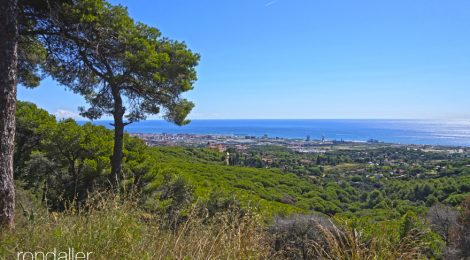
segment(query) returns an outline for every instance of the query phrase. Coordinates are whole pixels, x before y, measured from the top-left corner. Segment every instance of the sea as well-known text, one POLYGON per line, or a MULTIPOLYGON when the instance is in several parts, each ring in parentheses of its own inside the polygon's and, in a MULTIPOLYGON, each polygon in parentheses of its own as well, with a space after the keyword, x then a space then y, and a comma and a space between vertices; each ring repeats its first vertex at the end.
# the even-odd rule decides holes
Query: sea
MULTIPOLYGON (((312 140, 316 139, 352 141, 366 141, 373 139, 382 142, 404 144, 421 144, 451 146, 463 146, 470 147, 470 120, 450 120, 446 121, 428 120, 340 120, 333 119, 291 120, 283 120, 279 119, 273 120, 243 120, 192 120, 190 124, 183 126, 177 126, 162 120, 148 120, 134 123, 126 126, 126 131, 130 133, 157 133, 180 134, 207 134, 241 136, 262 136, 298 139, 305 139, 309 136, 312 140)), ((100 120, 93 123, 111 128, 110 121, 100 120)))

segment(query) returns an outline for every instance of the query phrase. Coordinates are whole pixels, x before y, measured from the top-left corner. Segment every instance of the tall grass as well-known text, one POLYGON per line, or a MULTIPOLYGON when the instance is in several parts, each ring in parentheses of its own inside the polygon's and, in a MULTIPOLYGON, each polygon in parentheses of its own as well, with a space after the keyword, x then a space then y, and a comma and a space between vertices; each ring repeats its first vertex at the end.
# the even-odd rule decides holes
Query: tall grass
POLYGON ((377 237, 369 239, 364 239, 363 234, 355 229, 346 226, 341 229, 337 226, 333 224, 333 228, 327 228, 323 226, 318 226, 325 238, 326 245, 322 245, 317 243, 313 244, 314 251, 316 258, 323 259, 357 259, 355 260, 365 259, 429 259, 423 252, 423 248, 428 246, 417 239, 421 235, 417 232, 415 233, 418 237, 406 237, 397 243, 393 243, 389 238, 377 237))
POLYGON ((364 231, 354 228, 354 224, 338 219, 334 221, 322 215, 295 215, 278 219, 274 222, 269 230, 271 241, 271 252, 270 254, 272 259, 329 259, 334 260, 338 259, 351 260, 374 259, 429 259, 432 241, 425 241, 428 235, 426 231, 415 229, 409 230, 409 234, 402 238, 397 235, 397 228, 392 225, 388 225, 382 229, 380 225, 370 223, 373 228, 374 233, 366 235, 364 231))
POLYGON ((70 208, 61 213, 46 213, 38 214, 34 217, 18 215, 17 229, 0 234, 0 259, 14 259, 19 251, 35 252, 39 251, 46 252, 53 250, 65 251, 73 247, 76 251, 93 252, 92 259, 252 259, 266 258, 267 250, 263 243, 264 239, 257 215, 251 214, 235 218, 233 212, 224 212, 216 215, 209 220, 200 214, 200 210, 193 209, 189 215, 175 228, 171 229, 165 228, 159 216, 146 213, 140 210, 132 200, 125 200, 115 197, 110 199, 94 200, 92 204, 87 204, 87 211, 70 208))
POLYGON ((93 252, 91 259, 355 259, 425 259, 429 257, 428 251, 432 241, 424 239, 429 235, 418 229, 410 229, 405 237, 400 236, 396 225, 372 225, 368 223, 358 225, 337 219, 334 221, 322 215, 296 215, 279 218, 267 228, 262 218, 253 211, 234 208, 210 214, 207 209, 196 204, 183 216, 178 216, 177 221, 171 222, 161 214, 150 213, 141 209, 135 199, 106 194, 88 199, 86 204, 78 208, 72 206, 61 212, 48 212, 32 204, 29 198, 20 198, 16 229, 0 233, 0 259, 16 259, 17 252, 35 252, 66 251, 70 248, 84 252, 93 252))

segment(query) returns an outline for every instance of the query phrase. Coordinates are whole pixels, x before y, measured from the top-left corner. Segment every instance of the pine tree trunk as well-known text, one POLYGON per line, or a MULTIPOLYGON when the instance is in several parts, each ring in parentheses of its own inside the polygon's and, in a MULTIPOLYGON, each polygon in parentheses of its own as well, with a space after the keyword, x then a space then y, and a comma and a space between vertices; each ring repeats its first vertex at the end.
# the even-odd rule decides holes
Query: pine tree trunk
POLYGON ((122 169, 123 149, 124 128, 124 124, 121 122, 123 121, 121 118, 120 122, 116 120, 115 119, 114 128, 114 144, 112 160, 111 164, 112 168, 111 170, 112 172, 112 176, 114 179, 118 188, 120 182, 122 169))
POLYGON ((17 12, 17 0, 0 0, 0 226, 13 227, 14 223, 15 193, 13 175, 13 156, 14 150, 15 128, 16 94, 17 62, 18 64, 17 49, 18 35, 17 12))
POLYGON ((121 177, 122 168, 123 150, 124 128, 125 125, 123 120, 124 114, 124 108, 122 103, 122 99, 118 90, 113 90, 114 104, 114 114, 113 112, 114 120, 114 141, 113 154, 111 158, 111 175, 114 180, 116 184, 116 188, 119 189, 119 185, 121 177))

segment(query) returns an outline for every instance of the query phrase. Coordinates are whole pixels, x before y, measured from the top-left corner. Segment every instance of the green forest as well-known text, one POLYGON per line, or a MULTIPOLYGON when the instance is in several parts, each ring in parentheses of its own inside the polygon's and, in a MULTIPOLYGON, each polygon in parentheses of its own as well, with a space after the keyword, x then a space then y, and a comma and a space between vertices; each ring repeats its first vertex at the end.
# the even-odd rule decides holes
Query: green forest
MULTIPOLYGON (((113 143, 113 132, 101 126, 77 122, 71 119, 57 121, 55 117, 30 102, 18 102, 15 159, 15 181, 18 191, 19 224, 14 232, 2 234, 1 256, 6 257, 16 248, 28 249, 70 244, 79 248, 92 248, 101 258, 110 254, 118 258, 128 258, 135 254, 145 258, 163 257, 178 258, 177 253, 191 257, 280 258, 389 258, 446 258, 451 254, 468 252, 468 222, 470 211, 470 159, 463 155, 427 154, 426 158, 418 151, 398 154, 405 160, 446 165, 447 169, 429 176, 416 177, 415 167, 404 166, 410 173, 407 179, 365 177, 368 171, 391 171, 392 166, 364 163, 357 154, 365 151, 344 151, 321 155, 303 154, 276 147, 254 148, 246 152, 247 158, 234 165, 225 165, 224 153, 205 148, 183 147, 149 147, 140 139, 125 135, 122 188, 119 192, 109 186, 110 165, 113 143), (197 252, 187 243, 198 243, 205 239, 207 232, 226 236, 222 242, 211 241, 197 252), (247 163, 260 152, 278 158, 281 163, 273 162, 270 166, 247 163), (162 251, 154 248, 163 238, 176 244, 162 251), (239 232, 240 239, 254 239, 242 245, 235 243, 236 238, 232 232, 239 232), (313 156, 310 166, 302 166, 299 162, 306 156, 313 156), (205 226, 204 230, 183 231, 188 225, 205 226), (100 247, 107 239, 109 243, 106 253, 100 247), (158 252, 136 249, 143 246, 150 247, 158 252), (88 226, 87 221, 97 221, 101 223, 88 226), (178 236, 183 236, 186 242, 175 241, 178 236), (208 247, 218 247, 217 252, 211 252, 208 247), (154 234, 147 233, 155 228, 159 231, 154 234), (365 166, 365 173, 356 170, 365 166), (231 243, 229 248, 224 248, 224 243, 231 243)), ((381 148, 368 151, 375 158, 383 158, 383 153, 396 154, 395 147, 388 150, 381 148)))

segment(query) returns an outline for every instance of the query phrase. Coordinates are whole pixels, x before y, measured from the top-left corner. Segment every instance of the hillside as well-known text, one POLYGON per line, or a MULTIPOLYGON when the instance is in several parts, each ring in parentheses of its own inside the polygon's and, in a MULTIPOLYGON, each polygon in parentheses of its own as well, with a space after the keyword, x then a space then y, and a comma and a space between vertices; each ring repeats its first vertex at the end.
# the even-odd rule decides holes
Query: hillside
POLYGON ((112 131, 89 123, 79 124, 72 119, 58 121, 45 111, 30 103, 20 102, 17 112, 17 135, 15 155, 15 173, 18 197, 17 208, 21 212, 17 217, 18 229, 0 234, 0 257, 10 258, 12 252, 45 248, 56 248, 64 250, 68 247, 94 251, 98 259, 115 258, 218 258, 295 259, 299 257, 335 259, 361 259, 365 258, 396 259, 436 258, 465 253, 468 235, 470 176, 468 155, 440 152, 411 151, 406 148, 377 147, 373 146, 350 150, 341 149, 322 154, 301 153, 277 147, 252 147, 239 154, 226 166, 225 154, 205 148, 187 147, 149 147, 140 139, 126 135, 124 141, 123 179, 119 187, 112 186, 109 163, 112 146, 112 131), (271 158, 268 163, 259 158, 271 158))

